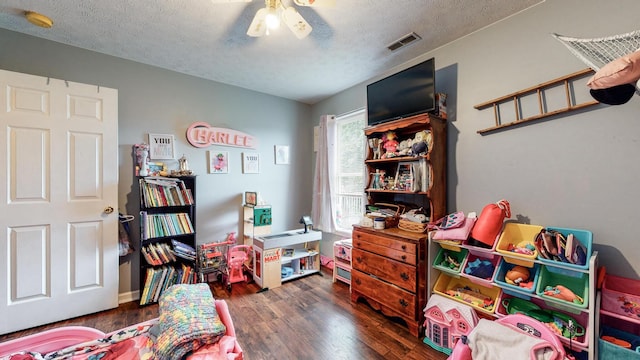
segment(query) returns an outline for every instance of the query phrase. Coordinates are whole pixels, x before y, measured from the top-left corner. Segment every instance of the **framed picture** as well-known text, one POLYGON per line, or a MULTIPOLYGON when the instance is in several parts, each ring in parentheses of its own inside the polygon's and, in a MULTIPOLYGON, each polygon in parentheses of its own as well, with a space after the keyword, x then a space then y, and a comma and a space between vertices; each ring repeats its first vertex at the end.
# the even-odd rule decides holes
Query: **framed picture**
POLYGON ((253 205, 253 206, 257 205, 257 192, 245 192, 245 204, 249 205, 253 205))
POLYGON ((275 164, 289 164, 289 146, 281 145, 276 145, 274 146, 275 158, 275 164))
POLYGON ((175 143, 174 136, 169 134, 155 134, 149 133, 150 159, 175 159, 175 143))
POLYGON ((148 175, 151 176, 159 176, 164 167, 164 163, 158 162, 151 162, 148 164, 149 168, 148 175))
POLYGON ((259 153, 256 153, 252 152, 250 153, 243 153, 243 160, 242 164, 243 168, 243 173, 247 174, 252 173, 259 173, 259 153))
POLYGON ((227 151, 209 151, 208 154, 209 173, 216 174, 224 174, 228 173, 228 163, 229 155, 227 151))

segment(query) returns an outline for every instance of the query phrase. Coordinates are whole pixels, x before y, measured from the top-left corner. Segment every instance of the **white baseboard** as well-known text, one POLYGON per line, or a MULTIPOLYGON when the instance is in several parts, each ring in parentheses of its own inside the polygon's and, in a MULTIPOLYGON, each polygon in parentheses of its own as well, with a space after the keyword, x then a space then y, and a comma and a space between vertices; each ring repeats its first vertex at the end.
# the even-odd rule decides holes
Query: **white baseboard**
POLYGON ((118 296, 118 303, 121 304, 129 302, 136 301, 140 299, 140 295, 138 290, 134 291, 125 293, 120 293, 118 296))

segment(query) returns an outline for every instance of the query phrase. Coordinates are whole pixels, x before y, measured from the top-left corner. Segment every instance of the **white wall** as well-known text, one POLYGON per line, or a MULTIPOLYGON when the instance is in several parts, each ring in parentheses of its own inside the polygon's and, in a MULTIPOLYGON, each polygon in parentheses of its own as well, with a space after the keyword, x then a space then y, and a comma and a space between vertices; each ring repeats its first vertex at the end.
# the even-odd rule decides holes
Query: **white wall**
MULTIPOLYGON (((132 145, 147 141, 147 133, 175 134, 177 156, 186 155, 191 168, 197 175, 197 239, 199 243, 223 240, 227 232, 239 230, 244 191, 258 191, 273 208, 273 231, 277 232, 301 227, 298 223, 301 215, 311 213, 312 153, 313 124, 310 120, 310 106, 296 102, 173 72, 0 29, 0 68, 8 70, 115 88, 119 93, 119 211, 137 216, 139 209, 138 185, 134 172, 132 145), (254 151, 260 153, 260 174, 241 174, 241 153, 248 150, 218 146, 207 148, 194 148, 186 142, 185 133, 188 126, 197 121, 204 121, 216 127, 230 128, 250 134, 257 138, 259 145, 254 151), (229 174, 207 174, 207 153, 210 149, 228 151, 230 156, 229 174), (274 145, 290 145, 290 165, 274 165, 274 145)), ((139 277, 138 251, 121 262, 119 292, 125 297, 138 289, 139 277)), ((134 246, 139 250, 138 216, 132 224, 134 246)), ((170 169, 178 169, 177 161, 165 161, 170 169)))
MULTIPOLYGON (((450 116, 448 142, 448 210, 481 211, 485 205, 504 198, 510 201, 514 219, 533 224, 592 230, 594 237, 594 249, 600 252, 602 265, 606 265, 609 272, 638 279, 640 271, 637 225, 640 221, 637 203, 640 198, 640 162, 634 158, 640 149, 640 97, 636 96, 627 104, 619 106, 601 105, 536 123, 482 136, 475 131, 494 126, 492 110, 476 111, 474 105, 572 73, 587 67, 549 34, 555 33, 582 38, 600 37, 639 30, 640 2, 633 0, 548 0, 543 3, 420 57, 402 68, 435 56, 437 69, 436 86, 438 91, 448 93, 450 116)), ((366 85, 376 78, 347 90, 313 106, 312 117, 317 120, 321 114, 337 114, 366 106, 366 85)), ((589 98, 585 80, 576 84, 576 96, 589 98)), ((549 97, 550 103, 564 98, 556 94, 549 97)))

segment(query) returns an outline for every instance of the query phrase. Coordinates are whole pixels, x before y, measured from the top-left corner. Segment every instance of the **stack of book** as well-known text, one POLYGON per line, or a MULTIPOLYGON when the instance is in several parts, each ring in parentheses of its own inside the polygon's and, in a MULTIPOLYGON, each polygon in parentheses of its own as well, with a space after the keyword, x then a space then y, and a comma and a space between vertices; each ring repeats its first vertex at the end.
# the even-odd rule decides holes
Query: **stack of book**
POLYGON ((173 246, 173 254, 178 257, 192 261, 196 261, 196 250, 192 247, 186 244, 180 242, 176 240, 172 239, 171 241, 173 246))

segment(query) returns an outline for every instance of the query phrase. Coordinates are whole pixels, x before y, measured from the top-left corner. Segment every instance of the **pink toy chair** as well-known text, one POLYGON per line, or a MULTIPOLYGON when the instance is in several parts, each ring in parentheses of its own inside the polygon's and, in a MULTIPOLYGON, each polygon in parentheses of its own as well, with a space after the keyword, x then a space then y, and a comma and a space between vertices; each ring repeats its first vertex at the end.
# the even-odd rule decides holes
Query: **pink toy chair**
POLYGON ((227 258, 228 270, 227 283, 227 287, 228 291, 231 291, 231 284, 241 282, 248 282, 248 277, 244 273, 244 264, 249 258, 249 254, 252 250, 252 247, 248 245, 237 245, 229 248, 227 258))

